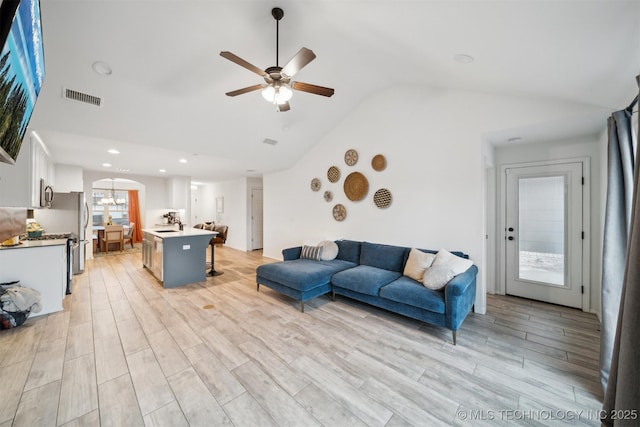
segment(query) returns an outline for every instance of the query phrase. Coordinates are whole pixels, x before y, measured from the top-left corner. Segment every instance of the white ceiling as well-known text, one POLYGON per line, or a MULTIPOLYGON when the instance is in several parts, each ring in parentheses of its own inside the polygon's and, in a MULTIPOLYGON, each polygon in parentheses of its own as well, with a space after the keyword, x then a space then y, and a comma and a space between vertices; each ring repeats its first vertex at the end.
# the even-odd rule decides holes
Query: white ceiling
MULTIPOLYGON (((547 99, 611 111, 626 107, 637 90, 634 78, 640 71, 640 1, 520 0, 501 1, 289 0, 273 3, 256 0, 189 1, 185 0, 41 0, 46 68, 45 82, 30 125, 43 138, 57 163, 79 165, 91 170, 127 170, 131 174, 161 176, 160 167, 169 175, 185 175, 202 182, 260 175, 292 166, 307 151, 375 90, 395 85, 424 85, 547 99), (273 6, 283 7, 285 15, 280 24, 280 66, 284 65, 302 46, 312 49, 318 57, 296 75, 295 80, 336 88, 332 99, 295 91, 289 112, 278 113, 256 91, 230 99, 225 92, 260 83, 262 78, 219 56, 219 51, 228 50, 262 69, 275 65, 275 22, 270 13, 273 6), (102 97, 101 108, 61 98, 63 87, 102 97), (106 61, 114 70, 110 76, 100 76, 91 69, 95 61, 106 61), (457 54, 473 55, 475 62, 464 65, 452 59, 457 54), (278 141, 276 146, 261 143, 266 137, 278 141), (107 154, 109 148, 119 149, 120 155, 107 154), (109 169, 100 165, 105 162, 114 165, 109 169)), ((591 115, 567 125, 543 129, 522 129, 536 139, 570 132, 592 133, 603 127, 603 115, 591 115)), ((507 135, 494 135, 496 144, 507 135)))

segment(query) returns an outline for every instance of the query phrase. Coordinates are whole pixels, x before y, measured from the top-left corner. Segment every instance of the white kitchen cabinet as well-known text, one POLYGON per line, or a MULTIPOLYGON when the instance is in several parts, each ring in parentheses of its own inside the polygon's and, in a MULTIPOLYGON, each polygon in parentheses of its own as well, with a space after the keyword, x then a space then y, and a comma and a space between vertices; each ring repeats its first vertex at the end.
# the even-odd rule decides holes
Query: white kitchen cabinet
POLYGON ((20 280, 20 285, 34 289, 40 292, 42 297, 41 301, 42 309, 39 313, 32 313, 32 316, 43 315, 63 310, 62 303, 66 293, 67 279, 67 263, 66 240, 54 241, 49 241, 26 242, 18 248, 0 248, 0 283, 20 280))
POLYGON ((33 134, 23 142, 17 161, 14 165, 0 163, 0 206, 7 207, 17 207, 40 208, 40 183, 42 178, 47 185, 54 185, 54 178, 55 172, 53 163, 42 141, 33 134))

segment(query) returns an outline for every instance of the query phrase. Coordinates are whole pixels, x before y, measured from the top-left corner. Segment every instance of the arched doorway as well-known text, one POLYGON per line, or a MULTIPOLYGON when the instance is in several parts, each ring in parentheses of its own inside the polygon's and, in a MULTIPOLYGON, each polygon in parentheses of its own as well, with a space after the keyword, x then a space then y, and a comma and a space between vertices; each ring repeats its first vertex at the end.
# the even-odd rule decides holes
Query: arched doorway
MULTIPOLYGON (((146 208, 145 203, 145 190, 146 186, 142 183, 134 180, 123 178, 103 178, 92 181, 91 191, 86 197, 89 209, 89 225, 91 229, 87 231, 87 236, 93 236, 93 244, 89 244, 87 250, 87 256, 91 258, 98 244, 98 235, 100 230, 106 223, 119 224, 127 226, 132 222, 136 223, 137 234, 141 235, 140 231, 144 226, 144 220, 146 208), (137 191, 137 202, 130 201, 131 190, 137 191), (136 204, 138 208, 137 214, 130 211, 130 207, 135 210, 136 204)), ((142 240, 138 238, 134 242, 142 240)))

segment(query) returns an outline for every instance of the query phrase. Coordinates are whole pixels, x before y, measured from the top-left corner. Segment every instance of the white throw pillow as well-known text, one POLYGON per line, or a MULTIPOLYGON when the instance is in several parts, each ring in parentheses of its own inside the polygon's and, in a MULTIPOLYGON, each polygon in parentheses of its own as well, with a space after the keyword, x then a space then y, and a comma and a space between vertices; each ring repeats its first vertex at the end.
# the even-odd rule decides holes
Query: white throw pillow
POLYGON ((441 249, 436 255, 435 259, 432 265, 433 267, 438 266, 446 266, 454 272, 454 276, 462 273, 474 264, 471 260, 459 257, 443 249, 441 249))
POLYGON ((337 257, 339 249, 338 245, 334 241, 326 240, 319 243, 318 246, 322 248, 320 256, 320 260, 329 261, 334 259, 337 257))
POLYGON ((451 269, 448 266, 443 265, 439 266, 433 266, 425 270, 423 277, 423 285, 427 288, 433 290, 438 290, 443 288, 455 275, 451 269))
POLYGON ((404 269, 403 274, 419 282, 422 282, 425 270, 431 266, 436 256, 435 254, 423 252, 413 247, 411 250, 404 269))

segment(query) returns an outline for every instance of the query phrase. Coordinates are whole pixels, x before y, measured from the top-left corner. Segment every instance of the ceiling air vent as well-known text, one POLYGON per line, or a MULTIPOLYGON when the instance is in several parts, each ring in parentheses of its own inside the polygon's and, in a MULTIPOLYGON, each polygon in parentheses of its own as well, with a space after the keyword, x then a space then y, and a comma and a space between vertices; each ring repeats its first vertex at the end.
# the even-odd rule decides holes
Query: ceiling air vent
POLYGON ((263 141, 263 143, 271 145, 275 145, 279 142, 277 141, 272 139, 266 138, 263 141))
POLYGON ((70 89, 65 88, 63 93, 63 97, 67 99, 86 103, 97 106, 101 106, 101 98, 96 96, 91 95, 81 92, 70 89))

